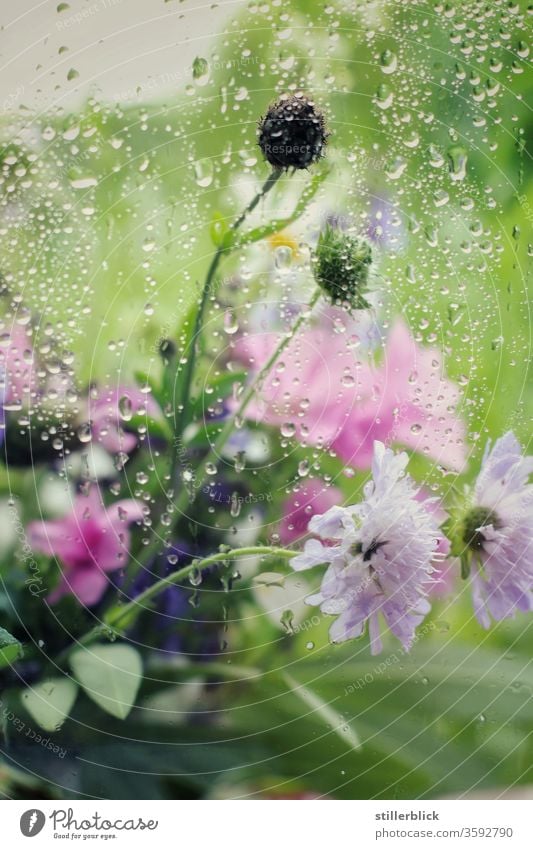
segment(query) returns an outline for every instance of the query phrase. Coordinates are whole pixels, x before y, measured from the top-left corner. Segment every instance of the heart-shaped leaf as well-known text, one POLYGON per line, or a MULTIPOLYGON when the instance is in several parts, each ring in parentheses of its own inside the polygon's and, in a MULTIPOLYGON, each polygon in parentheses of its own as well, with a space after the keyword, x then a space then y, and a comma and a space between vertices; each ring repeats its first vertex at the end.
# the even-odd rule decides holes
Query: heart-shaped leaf
POLYGON ((95 645, 73 653, 70 664, 76 678, 89 697, 108 713, 120 719, 126 719, 134 703, 142 677, 142 665, 139 653, 133 647, 122 645, 95 645))
POLYGON ((0 668, 10 665, 20 657, 21 657, 23 653, 22 646, 19 641, 3 628, 0 628, 0 668))
POLYGON ((51 678, 24 691, 22 695, 22 701, 27 711, 41 728, 49 732, 58 730, 68 715, 75 701, 78 689, 77 685, 72 681, 66 678, 51 678))

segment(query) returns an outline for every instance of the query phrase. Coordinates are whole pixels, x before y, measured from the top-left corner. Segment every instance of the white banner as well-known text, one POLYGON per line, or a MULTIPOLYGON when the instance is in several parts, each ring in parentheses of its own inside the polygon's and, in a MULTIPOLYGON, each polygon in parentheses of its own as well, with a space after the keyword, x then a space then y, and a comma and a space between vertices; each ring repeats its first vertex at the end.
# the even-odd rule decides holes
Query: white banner
POLYGON ((0 809, 2 825, 2 845, 9 849, 13 847, 57 847, 68 841, 86 845, 126 847, 198 847, 204 849, 271 849, 276 846, 321 847, 329 849, 335 840, 354 849, 405 847, 411 849, 431 847, 508 847, 512 849, 532 849, 531 824, 533 802, 508 800, 415 802, 321 800, 232 801, 75 801, 71 802, 21 801, 5 801, 0 809))

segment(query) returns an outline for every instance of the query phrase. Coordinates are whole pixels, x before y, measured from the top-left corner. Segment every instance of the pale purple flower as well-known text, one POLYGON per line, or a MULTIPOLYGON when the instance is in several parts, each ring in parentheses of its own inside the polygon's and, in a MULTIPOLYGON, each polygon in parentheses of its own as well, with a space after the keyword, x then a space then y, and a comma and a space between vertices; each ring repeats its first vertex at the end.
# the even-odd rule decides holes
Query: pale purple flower
POLYGON ((302 553, 291 560, 292 568, 299 570, 323 564, 329 564, 318 593, 306 599, 307 603, 320 606, 323 613, 338 616, 329 631, 333 643, 361 636, 368 620, 372 654, 378 653, 382 647, 380 635, 379 614, 383 616, 389 628, 407 651, 412 644, 416 628, 431 609, 426 595, 431 584, 433 569, 432 561, 438 548, 440 533, 437 518, 424 502, 417 500, 418 491, 413 481, 404 471, 409 460, 406 453, 396 454, 381 443, 375 442, 372 466, 373 479, 365 485, 363 502, 347 507, 334 506, 323 515, 313 516, 308 529, 322 539, 308 540, 302 553))
POLYGON ((491 617, 497 621, 512 617, 519 611, 533 610, 533 485, 528 483, 528 476, 533 473, 533 456, 523 456, 521 447, 513 432, 509 431, 492 446, 487 445, 480 473, 475 484, 473 503, 463 522, 463 543, 468 547, 471 558, 471 580, 475 613, 482 627, 489 628, 491 617))
POLYGON ((47 599, 53 604, 69 592, 76 595, 83 604, 90 606, 98 602, 108 586, 108 573, 125 567, 129 556, 130 540, 129 523, 143 519, 142 504, 132 499, 123 500, 104 508, 96 487, 92 487, 87 495, 78 495, 75 499, 71 513, 59 520, 31 522, 27 528, 29 542, 33 550, 49 556, 55 555, 61 562, 62 570, 60 583, 47 599))

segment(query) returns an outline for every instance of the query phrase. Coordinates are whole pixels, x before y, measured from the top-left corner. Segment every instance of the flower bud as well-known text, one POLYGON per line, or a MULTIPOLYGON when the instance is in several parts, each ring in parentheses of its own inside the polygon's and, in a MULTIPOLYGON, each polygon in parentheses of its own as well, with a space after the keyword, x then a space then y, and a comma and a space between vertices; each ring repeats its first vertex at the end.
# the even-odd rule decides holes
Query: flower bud
POLYGON ((349 235, 327 224, 320 236, 314 258, 314 274, 318 284, 329 297, 333 305, 343 306, 350 311, 369 308, 369 304, 366 298, 369 269, 372 259, 370 246, 363 240, 349 235))
POLYGON ((284 94, 270 106, 265 116, 261 119, 258 130, 258 143, 266 160, 276 169, 305 169, 322 157, 328 135, 323 114, 307 96, 299 92, 295 94, 284 94))

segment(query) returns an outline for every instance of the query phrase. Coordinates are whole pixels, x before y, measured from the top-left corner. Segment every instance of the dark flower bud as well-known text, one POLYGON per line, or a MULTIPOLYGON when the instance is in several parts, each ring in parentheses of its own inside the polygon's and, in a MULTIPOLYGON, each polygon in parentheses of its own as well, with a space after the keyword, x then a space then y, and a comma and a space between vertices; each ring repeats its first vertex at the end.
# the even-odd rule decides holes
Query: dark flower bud
POLYGON ((323 114, 307 96, 300 92, 296 94, 284 94, 270 106, 265 116, 261 119, 258 130, 258 143, 266 160, 276 169, 305 169, 322 157, 328 135, 323 114))
POLYGON ((314 258, 314 274, 318 284, 329 297, 334 305, 346 307, 349 311, 369 308, 369 304, 365 297, 368 291, 368 282, 369 268, 372 260, 371 249, 367 242, 327 225, 320 236, 314 258))

